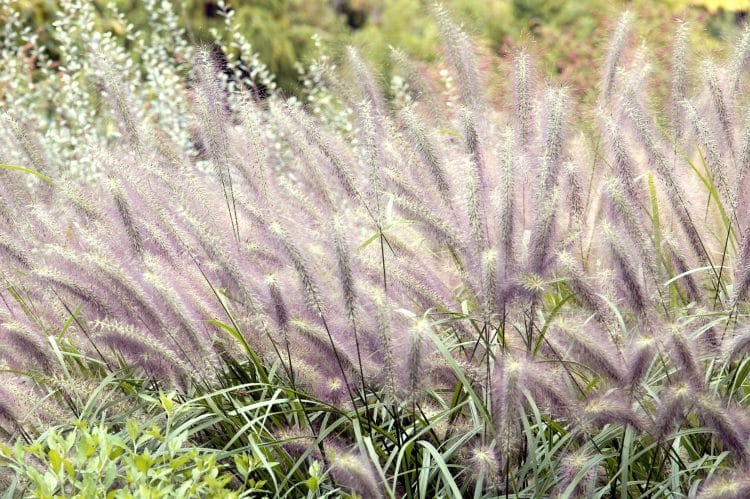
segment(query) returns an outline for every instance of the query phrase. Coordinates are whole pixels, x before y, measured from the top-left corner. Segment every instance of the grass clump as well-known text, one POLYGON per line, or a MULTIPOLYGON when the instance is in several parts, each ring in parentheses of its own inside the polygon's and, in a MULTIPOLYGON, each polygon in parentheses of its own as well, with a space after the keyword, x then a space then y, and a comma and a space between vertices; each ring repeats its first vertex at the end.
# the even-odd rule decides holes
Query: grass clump
MULTIPOLYGON (((529 55, 519 53, 509 79, 510 103, 492 107, 468 37, 439 6, 434 6, 454 87, 397 100, 386 99, 366 61, 352 47, 345 71, 322 66, 322 84, 338 96, 328 120, 274 91, 260 96, 249 83, 234 80, 208 49, 198 47, 186 84, 174 87, 186 111, 169 131, 145 98, 122 83, 116 65, 96 74, 117 135, 81 135, 82 144, 59 154, 48 130, 42 136, 12 107, 5 110, 2 163, 20 167, 0 171, 0 254, 3 282, 0 339, 7 381, 0 390, 0 417, 7 442, 2 455, 13 492, 61 495, 98 488, 112 494, 282 495, 390 497, 467 496, 669 496, 745 489, 736 472, 747 468, 750 431, 746 350, 748 238, 743 110, 747 58, 742 41, 729 61, 709 61, 694 75, 680 58, 688 48, 683 25, 678 26, 672 104, 664 113, 649 106, 647 52, 628 50, 633 18, 622 16, 610 45, 593 123, 581 124, 569 92, 536 79, 529 55), (101 167, 102 181, 83 182, 66 159, 101 167)), ((413 70, 409 89, 433 87, 413 70)))

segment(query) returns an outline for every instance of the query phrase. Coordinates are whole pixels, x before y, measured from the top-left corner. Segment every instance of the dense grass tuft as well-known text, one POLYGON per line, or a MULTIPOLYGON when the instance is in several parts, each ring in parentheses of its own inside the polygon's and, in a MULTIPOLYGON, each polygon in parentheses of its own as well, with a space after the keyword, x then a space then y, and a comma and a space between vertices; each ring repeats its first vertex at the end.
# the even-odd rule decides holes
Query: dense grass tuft
MULTIPOLYGON (((747 299, 750 277, 750 234, 745 185, 750 143, 746 115, 747 28, 729 61, 708 60, 692 75, 686 25, 676 26, 671 101, 654 110, 648 92, 649 67, 645 50, 631 51, 633 16, 624 14, 612 34, 595 111, 583 114, 566 89, 538 82, 529 54, 514 55, 507 106, 490 107, 470 38, 436 5, 449 74, 458 86, 432 95, 408 91, 434 87, 433 81, 415 81, 402 99, 390 99, 357 49, 347 49, 345 70, 321 67, 321 88, 338 91, 324 114, 269 89, 262 100, 252 83, 239 81, 210 48, 184 49, 193 62, 183 81, 169 81, 164 94, 133 91, 123 73, 129 65, 109 55, 125 53, 114 42, 80 35, 77 44, 103 99, 88 105, 104 128, 61 139, 52 125, 37 133, 34 117, 12 106, 5 109, 0 134, 0 255, 3 282, 0 341, 5 378, 0 393, 0 423, 7 444, 0 448, 9 493, 49 495, 108 490, 134 494, 323 496, 341 493, 372 497, 413 497, 744 496, 750 434, 747 299), (85 181, 77 170, 87 164, 102 174, 85 181)), ((51 123, 71 119, 62 109, 51 123)))

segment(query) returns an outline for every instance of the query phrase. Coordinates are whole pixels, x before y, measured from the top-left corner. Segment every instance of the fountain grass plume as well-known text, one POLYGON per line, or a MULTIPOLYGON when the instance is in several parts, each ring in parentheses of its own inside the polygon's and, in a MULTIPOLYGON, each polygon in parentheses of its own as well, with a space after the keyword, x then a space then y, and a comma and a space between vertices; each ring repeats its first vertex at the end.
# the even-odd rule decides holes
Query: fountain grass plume
POLYGON ((486 193, 485 164, 484 154, 479 138, 479 134, 473 113, 467 108, 462 114, 462 121, 465 141, 470 160, 470 167, 467 182, 467 206, 468 216, 476 251, 480 252, 486 247, 488 238, 487 228, 485 191, 486 193))
POLYGON ((681 103, 688 97, 687 93, 688 89, 688 78, 687 69, 690 56, 689 52, 690 48, 689 44, 690 26, 688 22, 679 22, 675 30, 674 40, 672 49, 671 72, 671 97, 670 119, 671 131, 675 139, 676 145, 682 145, 682 140, 684 132, 684 110, 681 103))
POLYGON ((604 128, 606 132, 605 137, 613 158, 613 162, 617 176, 621 183, 625 192, 633 205, 639 206, 641 201, 642 196, 635 183, 635 179, 637 174, 633 161, 625 145, 620 125, 612 118, 606 116, 602 118, 604 122, 604 128))
POLYGON ((142 237, 136 225, 132 211, 127 200, 123 194, 123 190, 121 184, 116 179, 108 178, 109 189, 114 200, 119 214, 129 239, 135 252, 140 255, 143 251, 143 244, 142 237))
POLYGON ((745 23, 741 34, 734 47, 734 51, 729 62, 729 79, 731 91, 736 94, 740 89, 740 85, 743 74, 746 70, 747 66, 750 61, 750 24, 745 23))
POLYGON ((568 286, 573 290, 575 299, 579 302, 587 309, 596 315, 597 319, 602 322, 606 322, 608 315, 606 305, 601 297, 601 292, 595 288, 593 284, 589 281, 589 277, 578 261, 567 251, 560 251, 557 256, 557 260, 559 263, 559 270, 564 277, 568 286))
MULTIPOLYGON (((747 192, 747 172, 750 165, 750 108, 744 114, 739 151, 734 179, 731 180, 735 183, 734 188, 733 197, 739 205, 748 201, 747 192)), ((745 223, 748 223, 744 216, 741 220, 745 223)))
POLYGON ((143 158, 146 153, 144 149, 144 131, 138 115, 140 108, 136 103, 126 83, 122 81, 119 75, 125 73, 120 68, 118 72, 109 64, 104 64, 108 57, 97 48, 90 55, 93 62, 99 69, 102 74, 101 84, 110 103, 110 107, 115 114, 117 123, 126 140, 133 148, 137 157, 143 158))
POLYGON ((673 241, 665 240, 665 244, 669 259, 674 267, 676 275, 683 275, 682 283, 686 289, 688 295, 688 299, 699 304, 704 300, 704 293, 701 292, 699 284, 695 276, 690 271, 691 269, 686 259, 673 241))
POLYGON ((563 345, 569 345, 573 357, 584 365, 593 367, 595 375, 603 376, 618 384, 623 382, 625 378, 622 368, 622 355, 617 346, 602 332, 600 327, 593 321, 586 324, 574 322, 570 320, 560 320, 552 326, 552 330, 558 333, 556 341, 563 345))
POLYGON ((558 209, 559 189, 555 188, 545 197, 538 211, 532 228, 529 242, 528 265, 529 270, 537 274, 541 274, 549 264, 552 257, 552 249, 553 239, 558 213, 558 209))
POLYGON ((495 306, 498 302, 498 281, 499 277, 498 272, 498 251, 493 248, 483 251, 482 258, 482 282, 484 283, 483 294, 483 311, 486 321, 489 323, 495 311, 495 306))
POLYGON ((703 77, 709 92, 714 113, 717 120, 727 149, 728 155, 735 164, 736 158, 734 132, 734 117, 730 115, 730 109, 727 103, 727 96, 722 84, 720 70, 712 60, 706 60, 703 66, 703 77))
POLYGON ((640 215, 640 211, 626 194, 618 178, 605 179, 605 187, 612 209, 614 217, 619 221, 622 228, 637 249, 637 253, 650 279, 658 285, 659 275, 657 260, 653 253, 653 246, 648 236, 643 229, 644 220, 640 215))
POLYGON ((442 114, 445 110, 438 102, 435 82, 429 79, 424 76, 424 68, 408 56, 402 48, 389 47, 391 57, 396 68, 400 70, 400 74, 406 81, 410 89, 412 89, 412 97, 417 103, 421 103, 425 111, 429 113, 430 119, 437 121, 444 118, 442 114))
POLYGON ((218 80, 219 71, 209 48, 203 47, 198 53, 198 57, 194 72, 196 109, 200 125, 195 127, 201 136, 201 141, 220 181, 233 231, 239 243, 240 236, 233 183, 231 171, 234 158, 230 157, 232 150, 229 146, 227 123, 229 118, 225 94, 218 80))
POLYGON ((508 460, 517 452, 519 443, 519 422, 517 417, 523 401, 523 375, 524 367, 522 362, 507 354, 503 357, 500 369, 496 369, 496 373, 493 387, 492 398, 493 418, 496 444, 501 454, 508 460))
POLYGON ((565 193, 566 203, 569 213, 569 230, 573 233, 579 232, 582 228, 584 213, 584 202, 581 181, 577 165, 574 162, 568 161, 564 163, 562 170, 563 180, 563 188, 565 193))
POLYGON ((406 374, 405 379, 406 399, 412 403, 416 403, 420 401, 424 395, 424 391, 427 387, 428 364, 427 363, 427 339, 430 334, 430 330, 431 326, 429 320, 425 318, 418 318, 409 331, 409 336, 407 340, 407 355, 405 361, 404 369, 406 374))
POLYGON ((662 391, 660 403, 657 408, 651 433, 656 439, 661 440, 667 438, 670 432, 678 425, 683 424, 686 411, 690 408, 694 394, 695 388, 683 381, 680 381, 668 386, 662 391))
POLYGON ((653 337, 643 336, 633 340, 629 352, 627 370, 628 370, 627 379, 629 384, 634 387, 640 383, 646 382, 645 377, 648 373, 652 363, 656 355, 656 342, 653 337))
POLYGON ((750 330, 747 326, 743 326, 733 335, 725 341, 724 346, 723 344, 724 356, 729 363, 736 361, 738 357, 747 352, 750 347, 750 330))
POLYGON ((677 182, 656 138, 655 132, 652 131, 652 123, 647 118, 643 109, 638 100, 634 89, 630 88, 625 90, 621 100, 621 111, 631 125, 637 139, 641 144, 645 152, 649 165, 653 167, 664 185, 668 200, 673 211, 684 231, 693 250, 702 263, 708 263, 708 255, 702 239, 689 211, 684 190, 677 182))
POLYGON ((537 201, 541 200, 559 181, 559 175, 563 160, 564 146, 567 132, 566 128, 569 112, 568 91, 563 88, 551 88, 546 91, 544 105, 545 112, 543 120, 543 153, 539 170, 539 182, 537 186, 537 201))
POLYGON ((695 346, 683 333, 678 325, 672 325, 670 328, 671 350, 672 356, 676 366, 680 369, 683 376, 696 386, 700 386, 703 382, 699 365, 698 357, 695 346))
POLYGON ((432 11, 437 21, 447 58, 454 70, 459 83, 462 99, 473 113, 481 113, 484 105, 484 88, 477 67, 474 50, 468 37, 455 23, 444 7, 438 4, 433 4, 432 11))
POLYGON ((625 12, 618 19, 613 35, 611 36, 604 67, 601 92, 601 101, 607 101, 610 97, 615 84, 615 77, 622 58, 632 29, 633 15, 629 12, 625 12))
MULTIPOLYGON (((688 119, 691 123, 696 136, 698 139, 713 181, 718 187, 721 193, 724 197, 724 201, 730 208, 735 205, 732 198, 733 194, 730 190, 727 179, 727 172, 728 168, 724 160, 722 159, 718 143, 714 135, 704 120, 690 101, 684 101, 683 104, 688 119)), ((725 138, 725 145, 733 156, 732 147, 732 143, 725 138)))
POLYGON ((415 110, 407 106, 402 112, 407 131, 417 150, 421 159, 426 165, 431 174, 437 188, 441 196, 446 204, 450 204, 452 199, 451 188, 449 183, 442 156, 433 143, 428 135, 424 125, 416 114, 415 110))
POLYGON ((334 446, 329 446, 328 451, 331 464, 331 472, 337 483, 342 485, 361 496, 376 499, 383 497, 382 492, 382 487, 379 483, 377 476, 366 458, 356 453, 343 450, 335 450, 334 446))
POLYGON ((346 57, 349 65, 354 75, 354 80, 360 88, 362 99, 373 107, 373 112, 378 113, 384 112, 385 104, 380 87, 374 75, 368 65, 362 58, 357 48, 349 45, 346 49, 346 57))
POLYGON ((499 234, 503 260, 506 275, 509 267, 513 267, 517 260, 517 256, 515 251, 517 218, 516 209, 515 188, 518 171, 514 149, 513 135, 511 129, 506 129, 504 139, 499 153, 501 160, 501 184, 496 195, 497 201, 497 218, 501 224, 499 234))
POLYGON ((746 464, 748 459, 748 449, 746 440, 740 432, 737 426, 730 418, 728 412, 721 401, 707 395, 703 395, 698 397, 694 407, 699 417, 703 423, 714 431, 717 438, 724 446, 727 450, 731 451, 732 456, 740 466, 746 464))
POLYGON ((610 248, 614 265, 623 285, 622 290, 629 309, 640 315, 646 311, 649 299, 647 292, 643 287, 641 279, 637 269, 633 264, 633 259, 629 257, 628 253, 625 246, 619 238, 613 226, 606 222, 603 225, 604 236, 610 248))
POLYGON ((632 408, 630 400, 615 393, 611 393, 600 396, 589 398, 582 409, 581 418, 585 423, 594 427, 601 427, 612 424, 621 424, 628 425, 637 430, 643 430, 645 426, 642 416, 632 408))
POLYGON ((475 485, 478 490, 484 489, 485 492, 495 492, 502 484, 502 478, 500 472, 502 468, 502 460, 495 445, 484 446, 482 445, 477 445, 468 452, 469 467, 472 471, 469 476, 470 484, 475 485))
POLYGON ((741 499, 750 495, 750 479, 748 479, 746 470, 736 470, 730 473, 725 473, 709 478, 700 488, 696 496, 697 499, 741 499))
POLYGON ((386 396, 391 398, 392 402, 396 400, 396 376, 395 357, 393 345, 391 320, 385 294, 381 292, 379 288, 372 289, 372 297, 376 307, 377 331, 379 342, 380 352, 383 358, 383 373, 385 377, 384 383, 386 396))
POLYGON ((531 62, 531 57, 529 53, 525 51, 519 51, 515 56, 513 60, 514 64, 512 74, 513 78, 514 116, 513 125, 514 123, 518 143, 523 151, 527 151, 531 145, 532 139, 534 135, 534 97, 535 91, 534 86, 535 82, 533 66, 531 62))
POLYGON ((557 487, 561 496, 566 490, 570 490, 572 485, 572 495, 580 497, 586 497, 591 495, 595 489, 601 472, 598 466, 590 466, 589 463, 596 460, 596 455, 589 451, 582 449, 565 456, 561 461, 558 476, 559 483, 557 487))
POLYGON ((9 129, 20 148, 28 159, 36 172, 43 174, 50 173, 50 166, 47 159, 45 159, 42 145, 35 136, 35 135, 27 126, 20 122, 8 113, 3 113, 0 117, 0 123, 4 124, 5 128, 9 129))

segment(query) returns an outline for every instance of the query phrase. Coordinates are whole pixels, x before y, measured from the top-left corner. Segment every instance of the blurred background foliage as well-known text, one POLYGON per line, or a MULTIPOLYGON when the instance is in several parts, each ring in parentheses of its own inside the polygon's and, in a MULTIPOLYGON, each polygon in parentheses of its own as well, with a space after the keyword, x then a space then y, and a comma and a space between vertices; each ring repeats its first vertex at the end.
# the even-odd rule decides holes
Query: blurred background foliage
MULTIPOLYGON (((587 0, 444 0, 442 2, 479 42, 492 63, 506 59, 519 45, 530 48, 549 77, 570 86, 581 96, 597 77, 590 68, 597 67, 603 49, 600 45, 617 14, 627 7, 639 17, 640 34, 652 41, 650 48, 657 59, 668 57, 671 31, 664 28, 675 18, 693 21, 695 45, 708 52, 719 50, 721 40, 731 39, 750 9, 750 0, 587 0)), ((431 16, 427 15, 432 0, 227 0, 228 6, 235 11, 235 20, 259 57, 277 77, 278 84, 286 93, 295 94, 301 92, 298 62, 306 63, 318 53, 312 35, 318 34, 325 50, 336 56, 348 44, 359 46, 386 82, 392 76, 388 46, 398 47, 415 60, 430 62, 438 59, 437 29, 431 16)), ((220 30, 224 24, 220 1, 186 0, 173 2, 180 20, 195 43, 212 40, 211 30, 220 30)), ((148 18, 143 2, 138 0, 92 0, 101 16, 96 29, 107 30, 118 36, 125 36, 128 31, 123 23, 131 23, 134 30, 149 30, 148 18), (125 15, 121 18, 111 15, 113 6, 125 15)), ((44 34, 57 14, 58 6, 56 0, 4 0, 21 13, 28 26, 39 33, 39 43, 48 43, 47 50, 54 58, 55 47, 44 34)))

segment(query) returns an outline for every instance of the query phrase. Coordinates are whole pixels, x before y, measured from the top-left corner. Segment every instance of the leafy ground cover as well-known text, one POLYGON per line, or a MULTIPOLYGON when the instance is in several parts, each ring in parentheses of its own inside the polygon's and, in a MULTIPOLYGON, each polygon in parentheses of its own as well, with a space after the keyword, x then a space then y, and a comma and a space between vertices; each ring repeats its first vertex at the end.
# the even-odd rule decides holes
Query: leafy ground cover
POLYGON ((582 105, 571 90, 545 82, 531 52, 514 50, 500 98, 493 95, 487 59, 440 5, 430 8, 443 42, 444 69, 437 74, 395 49, 390 56, 400 78, 386 91, 356 47, 347 48, 343 65, 323 53, 303 69, 307 100, 285 96, 227 15, 223 43, 248 52, 248 57, 222 59, 212 45, 193 47, 165 4, 155 5, 151 32, 129 38, 146 62, 136 65, 118 37, 89 28, 96 15, 90 4, 72 2, 53 28, 64 58, 33 61, 48 72, 23 71, 31 55, 19 20, 8 23, 3 50, 0 209, 0 346, 4 383, 0 385, 1 475, 8 497, 304 496, 419 497, 747 497, 748 438, 750 241, 747 210, 750 119, 746 99, 750 28, 742 30, 721 57, 693 49, 689 24, 663 26, 674 35, 662 73, 670 92, 653 97, 651 53, 638 43, 633 13, 620 15, 605 46, 601 76, 582 105))

